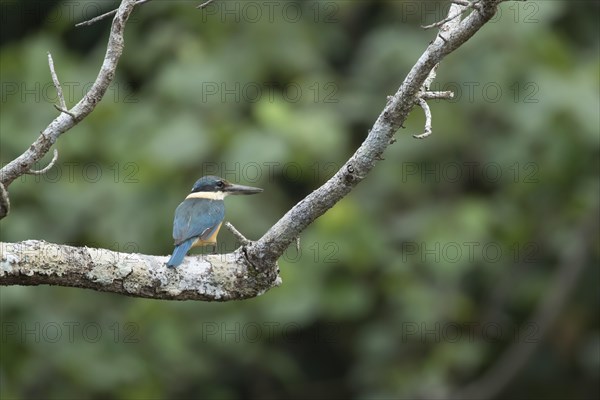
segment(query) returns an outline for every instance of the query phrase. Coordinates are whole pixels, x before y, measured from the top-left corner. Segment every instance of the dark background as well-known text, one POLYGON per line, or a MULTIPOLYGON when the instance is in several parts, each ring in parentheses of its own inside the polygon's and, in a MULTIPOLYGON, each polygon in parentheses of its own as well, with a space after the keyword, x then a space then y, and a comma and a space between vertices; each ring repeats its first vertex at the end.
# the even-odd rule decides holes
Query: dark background
MULTIPOLYGON (((504 3, 498 16, 441 64, 433 89, 456 91, 454 101, 432 102, 433 135, 422 142, 411 137, 423 131, 424 115, 417 107, 371 174, 348 196, 302 233, 300 253, 292 247, 280 261, 283 285, 255 299, 240 302, 214 303, 155 301, 75 289, 47 287, 1 287, 0 396, 4 399, 47 398, 147 399, 152 398, 441 398, 471 394, 478 398, 598 399, 600 359, 598 270, 599 114, 598 1, 532 1, 504 3)), ((444 18, 449 3, 386 1, 256 2, 217 1, 203 12, 194 8, 200 2, 155 0, 136 9, 126 29, 126 47, 113 84, 93 114, 58 140, 59 162, 45 177, 24 176, 10 186, 12 212, 0 224, 2 241, 41 239, 50 242, 160 255, 172 252, 172 213, 197 178, 208 173, 266 189, 262 195, 228 199, 226 217, 249 238, 258 238, 293 205, 328 179, 362 142, 382 108, 435 34, 418 27, 444 18)), ((51 52, 70 107, 78 101, 95 78, 105 50, 110 20, 77 29, 74 24, 116 7, 112 1, 1 1, 1 161, 4 165, 25 150, 55 115, 56 96, 48 70, 46 51, 51 52)), ((222 253, 236 248, 234 237, 224 229, 219 238, 222 253)))

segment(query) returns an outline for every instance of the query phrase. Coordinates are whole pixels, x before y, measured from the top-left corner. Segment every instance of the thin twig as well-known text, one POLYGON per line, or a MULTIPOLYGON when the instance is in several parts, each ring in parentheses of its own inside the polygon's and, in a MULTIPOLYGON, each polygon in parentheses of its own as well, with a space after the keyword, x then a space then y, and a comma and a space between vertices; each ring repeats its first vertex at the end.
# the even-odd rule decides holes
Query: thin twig
POLYGON ((26 174, 35 175, 40 175, 44 174, 50 170, 55 164, 58 158, 58 150, 54 149, 53 157, 50 163, 44 168, 40 170, 29 169, 26 174))
MULTIPOLYGON (((88 26, 89 26, 97 22, 106 18, 114 15, 118 11, 118 7, 117 9, 112 10, 86 21, 81 22, 75 25, 75 27, 88 26)), ((145 3, 152 0, 139 0, 135 2, 135 6, 137 6, 145 3)))
POLYGON ((242 234, 229 222, 225 222, 225 225, 228 230, 237 238, 241 245, 246 246, 248 245, 252 242, 248 239, 242 234))
POLYGON ((57 110, 70 116, 74 119, 76 119, 76 115, 73 113, 65 109, 60 107, 55 104, 54 105, 54 106, 57 110))
POLYGON ((198 9, 203 9, 212 3, 215 0, 208 0, 203 3, 195 7, 198 9))
POLYGON ((479 0, 474 1, 464 0, 452 0, 452 3, 466 7, 471 7, 477 9, 478 11, 480 7, 479 0))
POLYGON ((479 11, 480 7, 478 3, 479 0, 473 2, 462 0, 451 1, 453 3, 464 7, 457 12, 447 17, 440 21, 427 25, 421 26, 422 29, 429 29, 437 27, 441 27, 445 24, 461 16, 467 9, 471 8, 479 11))
POLYGON ((431 125, 432 123, 432 118, 431 111, 426 101, 421 98, 419 98, 418 102, 419 106, 423 109, 425 116, 426 120, 425 123, 425 128, 424 133, 417 135, 413 135, 414 138, 419 139, 423 139, 431 135, 432 131, 431 125))
POLYGON ((424 133, 417 135, 413 135, 414 138, 419 139, 423 139, 431 135, 432 131, 432 116, 431 111, 425 99, 446 99, 453 98, 454 93, 450 91, 429 91, 430 86, 437 75, 437 69, 439 65, 438 62, 431 70, 428 76, 425 80, 421 88, 421 90, 417 95, 417 102, 424 111, 426 119, 424 133))
POLYGON ((76 24, 75 27, 88 26, 89 26, 96 22, 111 16, 114 15, 117 11, 117 9, 115 9, 101 15, 95 17, 89 20, 81 22, 76 24))
POLYGON ((437 75, 437 70, 439 66, 438 62, 432 69, 422 86, 422 91, 427 91, 429 90, 432 83, 435 79, 437 75))
POLYGON ((66 110, 67 108, 61 85, 55 70, 54 63, 51 53, 47 52, 49 67, 51 75, 54 85, 56 89, 61 109, 66 110))
POLYGON ((430 29, 435 27, 439 27, 452 20, 460 16, 461 16, 464 11, 462 9, 461 11, 448 17, 447 17, 440 21, 433 23, 429 25, 421 25, 422 30, 423 29, 430 29))
POLYGON ((454 92, 450 91, 428 91, 421 94, 420 98, 424 100, 437 99, 453 99, 454 97, 454 92))

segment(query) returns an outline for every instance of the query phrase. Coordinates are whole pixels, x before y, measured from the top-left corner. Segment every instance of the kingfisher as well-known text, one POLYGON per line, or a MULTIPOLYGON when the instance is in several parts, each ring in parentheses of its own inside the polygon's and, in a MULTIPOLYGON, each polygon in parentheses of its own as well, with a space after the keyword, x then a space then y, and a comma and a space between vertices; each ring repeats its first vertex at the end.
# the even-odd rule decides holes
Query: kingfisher
POLYGON ((184 201, 180 203, 175 212, 173 227, 173 235, 175 248, 171 257, 167 263, 167 267, 175 267, 181 264, 188 251, 193 247, 205 246, 210 245, 216 247, 217 241, 217 236, 224 218, 224 198, 228 195, 246 195, 260 193, 264 189, 234 184, 217 176, 204 176, 196 181, 192 188, 191 192, 184 201))

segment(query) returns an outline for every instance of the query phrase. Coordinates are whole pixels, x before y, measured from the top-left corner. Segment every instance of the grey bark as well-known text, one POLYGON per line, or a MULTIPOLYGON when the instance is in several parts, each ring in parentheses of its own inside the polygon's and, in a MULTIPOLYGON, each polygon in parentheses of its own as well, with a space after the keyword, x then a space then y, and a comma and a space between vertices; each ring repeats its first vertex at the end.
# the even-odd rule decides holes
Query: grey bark
POLYGON ((246 261, 241 250, 227 254, 187 257, 178 268, 166 268, 167 257, 115 252, 105 249, 67 246, 32 240, 18 243, 0 243, 0 284, 5 285, 37 285, 44 284, 71 287, 77 287, 117 293, 138 297, 161 299, 217 301, 238 300, 255 297, 280 283, 276 270, 257 270, 246 261))

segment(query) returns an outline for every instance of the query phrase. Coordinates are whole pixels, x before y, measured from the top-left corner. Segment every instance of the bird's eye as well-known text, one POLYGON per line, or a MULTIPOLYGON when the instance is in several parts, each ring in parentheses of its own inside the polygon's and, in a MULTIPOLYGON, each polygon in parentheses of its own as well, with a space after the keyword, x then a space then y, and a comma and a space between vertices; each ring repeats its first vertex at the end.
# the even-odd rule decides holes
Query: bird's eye
POLYGON ((219 181, 216 183, 217 187, 222 188, 224 185, 223 181, 219 181))

